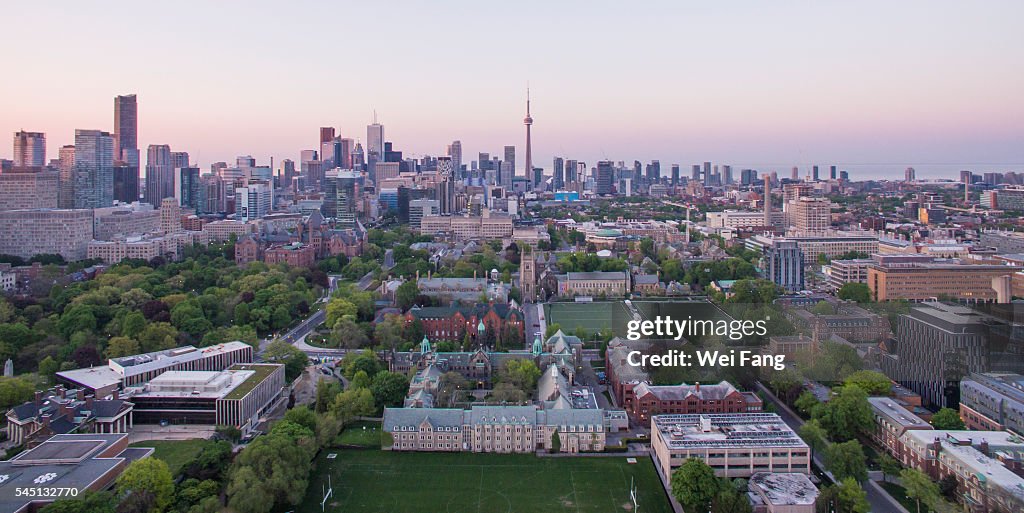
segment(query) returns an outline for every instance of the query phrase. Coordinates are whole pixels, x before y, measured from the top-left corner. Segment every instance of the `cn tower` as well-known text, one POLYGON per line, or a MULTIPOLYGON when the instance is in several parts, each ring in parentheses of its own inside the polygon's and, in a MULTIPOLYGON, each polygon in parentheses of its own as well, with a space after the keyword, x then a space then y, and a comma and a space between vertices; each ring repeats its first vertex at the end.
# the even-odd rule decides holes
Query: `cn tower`
POLYGON ((527 113, 524 119, 524 123, 526 127, 526 139, 525 162, 525 169, 524 174, 528 179, 531 175, 532 171, 531 129, 531 127, 533 120, 530 114, 530 105, 529 86, 527 89, 527 113))

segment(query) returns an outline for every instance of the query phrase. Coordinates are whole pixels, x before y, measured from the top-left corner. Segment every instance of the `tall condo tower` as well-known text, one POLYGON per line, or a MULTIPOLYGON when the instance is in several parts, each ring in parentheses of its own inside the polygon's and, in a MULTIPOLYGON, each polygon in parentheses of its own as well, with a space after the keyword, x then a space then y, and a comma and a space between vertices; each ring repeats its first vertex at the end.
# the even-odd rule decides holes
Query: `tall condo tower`
POLYGON ((526 128, 526 142, 525 165, 525 175, 528 176, 532 171, 532 160, 531 137, 531 127, 533 120, 530 114, 530 101, 529 88, 527 88, 527 112, 524 121, 526 128))

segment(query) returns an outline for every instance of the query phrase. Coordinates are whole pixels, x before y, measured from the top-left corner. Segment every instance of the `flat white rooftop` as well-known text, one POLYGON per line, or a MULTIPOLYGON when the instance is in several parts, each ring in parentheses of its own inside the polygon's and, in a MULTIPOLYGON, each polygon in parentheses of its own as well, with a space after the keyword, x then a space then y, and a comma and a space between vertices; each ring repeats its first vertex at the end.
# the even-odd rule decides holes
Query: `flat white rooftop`
POLYGON ((770 447, 806 448, 807 446, 797 435, 778 415, 771 413, 736 413, 734 414, 704 414, 656 415, 652 417, 652 425, 670 450, 746 448, 770 447))

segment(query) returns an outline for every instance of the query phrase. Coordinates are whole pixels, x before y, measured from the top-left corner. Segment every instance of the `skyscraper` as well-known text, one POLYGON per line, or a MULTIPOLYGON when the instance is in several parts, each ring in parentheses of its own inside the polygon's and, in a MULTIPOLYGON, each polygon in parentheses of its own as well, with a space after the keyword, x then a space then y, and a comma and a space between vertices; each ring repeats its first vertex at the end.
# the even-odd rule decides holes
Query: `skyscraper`
POLYGON ((561 190, 564 186, 565 181, 564 176, 564 160, 560 157, 554 157, 553 162, 553 166, 552 187, 553 191, 561 190))
POLYGON ((703 163, 703 177, 702 175, 704 185, 710 185, 711 178, 712 174, 712 163, 707 161, 703 163))
POLYGON ((723 183, 727 185, 732 184, 734 180, 733 178, 732 169, 731 165, 723 165, 723 183))
POLYGON ((59 208, 66 209, 74 208, 74 187, 75 183, 74 162, 75 149, 74 145, 65 145, 59 149, 59 183, 58 204, 59 208))
POLYGON ((376 119, 376 114, 374 114, 374 122, 367 126, 367 136, 366 157, 368 162, 375 156, 375 160, 383 160, 384 156, 384 129, 383 125, 379 124, 376 119))
POLYGON ((455 139, 447 148, 447 154, 451 159, 454 170, 454 176, 457 178, 461 178, 462 174, 462 148, 461 141, 455 139))
POLYGON ((451 157, 438 157, 437 168, 437 174, 440 179, 437 185, 437 192, 436 197, 439 202, 440 210, 441 214, 452 214, 455 210, 455 193, 453 173, 453 165, 451 157))
POLYGON ((767 251, 768 273, 772 281, 784 288, 788 292, 797 292, 804 289, 804 277, 803 254, 796 241, 782 239, 774 241, 767 251))
POLYGON ((830 169, 830 177, 833 181, 837 179, 837 166, 831 164, 830 169))
POLYGON ((144 200, 158 209, 163 198, 174 197, 174 169, 169 145, 154 145, 150 144, 147 149, 146 179, 144 200))
POLYGON ((680 168, 679 164, 671 164, 671 186, 677 186, 680 182, 680 168))
POLYGON ((529 87, 527 90, 527 112, 524 121, 526 128, 525 171, 528 176, 529 170, 533 169, 532 164, 531 127, 533 122, 530 112, 530 102, 529 87))
POLYGON ((139 200, 139 169, 137 165, 133 165, 123 161, 116 161, 113 167, 113 200, 118 202, 129 203, 134 202, 139 200))
POLYGON ((320 127, 320 137, 319 142, 320 144, 327 143, 333 140, 336 136, 336 132, 334 127, 320 127))
POLYGON ((46 165, 46 139, 44 133, 19 131, 14 134, 13 144, 14 154, 14 166, 19 167, 41 167, 46 165))
MULTIPOLYGON (((514 145, 508 145, 504 147, 504 162, 512 166, 513 170, 513 174, 515 174, 516 155, 515 157, 516 150, 514 145)), ((529 175, 529 171, 527 168, 525 175, 529 175)))
POLYGON ((75 134, 74 171, 74 208, 97 208, 111 206, 113 202, 113 152, 114 138, 110 133, 97 130, 88 130, 78 129, 75 134))
POLYGON ((175 197, 179 206, 195 209, 200 206, 200 171, 198 167, 186 167, 176 167, 174 171, 175 185, 174 187, 175 197))
POLYGON ((819 166, 817 165, 813 165, 812 168, 812 180, 815 181, 819 181, 819 166))
POLYGON ((613 193, 614 171, 613 163, 610 161, 599 161, 597 164, 597 176, 595 192, 599 195, 609 195, 613 193))
POLYGON ((905 182, 912 182, 916 180, 916 170, 912 167, 907 167, 905 170, 905 182))
POLYGON ((137 109, 137 99, 135 93, 130 95, 116 96, 114 100, 114 122, 115 140, 113 154, 114 160, 122 160, 138 167, 138 141, 137 130, 138 126, 137 109))

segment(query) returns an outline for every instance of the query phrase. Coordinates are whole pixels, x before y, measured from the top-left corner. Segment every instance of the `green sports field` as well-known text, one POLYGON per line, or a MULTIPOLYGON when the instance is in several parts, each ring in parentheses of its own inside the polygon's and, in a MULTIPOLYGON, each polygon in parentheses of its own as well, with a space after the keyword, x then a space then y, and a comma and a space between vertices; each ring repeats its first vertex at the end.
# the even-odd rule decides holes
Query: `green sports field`
POLYGON ((633 510, 629 495, 630 477, 635 478, 639 496, 639 511, 646 513, 670 513, 672 509, 649 458, 638 458, 637 464, 628 464, 625 457, 579 457, 539 458, 533 455, 509 455, 466 453, 407 453, 365 450, 336 450, 328 449, 318 456, 305 501, 297 511, 301 513, 321 512, 322 489, 330 472, 334 493, 323 511, 335 513, 486 513, 612 512, 633 510), (326 459, 333 452, 338 456, 334 459, 326 459))

